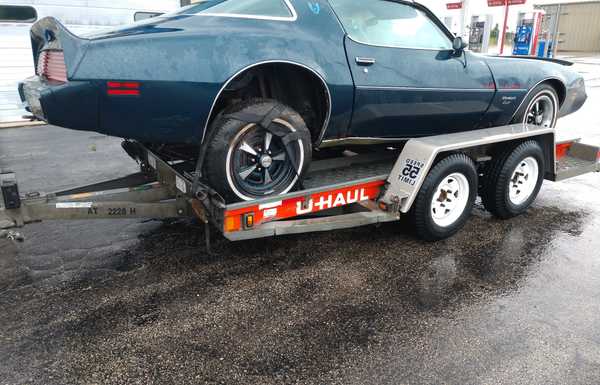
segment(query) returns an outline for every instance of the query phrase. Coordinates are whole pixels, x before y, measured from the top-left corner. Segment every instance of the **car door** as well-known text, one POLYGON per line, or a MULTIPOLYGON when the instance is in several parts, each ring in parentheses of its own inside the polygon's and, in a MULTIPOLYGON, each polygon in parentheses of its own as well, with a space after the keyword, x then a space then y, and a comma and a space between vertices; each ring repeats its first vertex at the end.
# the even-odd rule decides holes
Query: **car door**
POLYGON ((355 96, 353 116, 348 136, 367 137, 405 138, 457 131, 477 128, 495 93, 495 85, 491 72, 483 59, 466 51, 455 52, 452 47, 452 40, 450 35, 427 9, 413 3, 383 0, 330 0, 347 33, 345 40, 346 50, 355 85, 355 96))

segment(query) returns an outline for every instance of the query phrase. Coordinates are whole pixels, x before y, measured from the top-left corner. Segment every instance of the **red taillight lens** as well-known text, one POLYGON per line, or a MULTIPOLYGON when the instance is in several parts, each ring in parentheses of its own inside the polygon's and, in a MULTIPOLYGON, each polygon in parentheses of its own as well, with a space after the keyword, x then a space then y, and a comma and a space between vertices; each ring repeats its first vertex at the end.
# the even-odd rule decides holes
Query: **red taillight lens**
POLYGON ((38 58, 37 74, 51 80, 63 82, 67 82, 67 72, 64 60, 64 55, 63 51, 53 50, 47 50, 41 52, 38 58))
POLYGON ((127 81, 123 82, 115 81, 107 81, 107 95, 140 95, 140 82, 133 82, 127 81))
POLYGON ((567 155, 568 152, 572 145, 572 142, 567 142, 565 143, 560 143, 556 145, 556 149, 555 154, 557 160, 559 160, 567 155))
POLYGON ((109 81, 107 84, 108 88, 118 88, 135 89, 139 89, 140 83, 138 82, 126 82, 109 81))

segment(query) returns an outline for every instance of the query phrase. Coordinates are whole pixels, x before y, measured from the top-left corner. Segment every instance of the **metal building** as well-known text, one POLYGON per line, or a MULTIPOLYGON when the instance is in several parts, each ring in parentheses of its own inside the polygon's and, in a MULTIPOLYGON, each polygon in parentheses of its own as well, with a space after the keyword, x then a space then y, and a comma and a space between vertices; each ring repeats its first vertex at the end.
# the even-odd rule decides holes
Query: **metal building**
POLYGON ((543 9, 546 13, 544 22, 550 25, 549 30, 553 30, 558 38, 557 52, 600 52, 600 1, 591 1, 589 2, 566 2, 537 5, 536 8, 543 9), (556 27, 556 21, 558 21, 558 25, 556 27))
POLYGON ((180 6, 180 0, 23 0, 19 1, 11 0, 0 0, 0 123, 20 121, 27 112, 22 108, 17 89, 18 81, 33 75, 34 71, 29 30, 34 22, 46 16, 53 16, 60 20, 72 31, 79 35, 95 30, 133 23, 134 21, 158 15, 162 13, 172 11, 180 6))

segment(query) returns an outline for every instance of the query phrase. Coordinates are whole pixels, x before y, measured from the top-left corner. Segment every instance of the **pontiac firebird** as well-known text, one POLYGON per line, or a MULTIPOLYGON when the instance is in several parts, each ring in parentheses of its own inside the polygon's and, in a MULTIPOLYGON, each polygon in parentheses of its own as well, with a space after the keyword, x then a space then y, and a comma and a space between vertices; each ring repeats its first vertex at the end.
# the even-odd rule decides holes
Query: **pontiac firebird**
POLYGON ((181 9, 176 12, 117 29, 81 37, 74 36, 53 18, 42 19, 32 27, 31 34, 36 75, 19 84, 20 95, 33 115, 52 124, 73 129, 94 131, 155 146, 200 149, 204 152, 203 178, 228 200, 246 200, 290 191, 302 178, 316 150, 403 142, 409 138, 504 125, 517 122, 552 127, 557 118, 578 110, 587 99, 583 79, 562 60, 485 56, 469 52, 427 8, 414 2, 382 0, 208 0, 181 9))

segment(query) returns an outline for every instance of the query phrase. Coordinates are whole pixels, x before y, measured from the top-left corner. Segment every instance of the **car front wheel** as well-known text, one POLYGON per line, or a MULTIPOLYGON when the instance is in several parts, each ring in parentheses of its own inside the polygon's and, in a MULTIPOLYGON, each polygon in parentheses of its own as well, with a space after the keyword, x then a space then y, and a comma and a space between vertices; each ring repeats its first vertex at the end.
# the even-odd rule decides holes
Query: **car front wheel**
POLYGON ((550 128, 551 127, 555 127, 558 116, 559 106, 558 96, 554 88, 548 84, 542 84, 533 89, 528 98, 517 113, 512 123, 517 123, 521 122, 527 124, 550 128))

